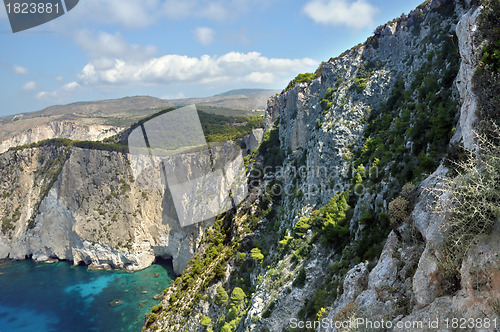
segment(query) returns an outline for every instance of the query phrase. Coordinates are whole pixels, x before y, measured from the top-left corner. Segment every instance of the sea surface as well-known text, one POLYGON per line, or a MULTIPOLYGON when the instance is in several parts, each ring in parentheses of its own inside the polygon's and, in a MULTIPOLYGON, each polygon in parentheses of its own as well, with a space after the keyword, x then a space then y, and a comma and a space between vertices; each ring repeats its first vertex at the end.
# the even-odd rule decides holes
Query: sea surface
POLYGON ((40 332, 101 331, 105 332, 122 331, 141 331, 144 321, 144 317, 159 300, 154 300, 153 296, 160 293, 169 286, 174 276, 171 261, 162 261, 144 270, 133 273, 117 271, 88 271, 86 266, 74 267, 66 262, 51 264, 36 264, 31 260, 16 262, 0 261, 0 332, 40 332), (122 305, 112 306, 114 300, 122 301, 122 305))

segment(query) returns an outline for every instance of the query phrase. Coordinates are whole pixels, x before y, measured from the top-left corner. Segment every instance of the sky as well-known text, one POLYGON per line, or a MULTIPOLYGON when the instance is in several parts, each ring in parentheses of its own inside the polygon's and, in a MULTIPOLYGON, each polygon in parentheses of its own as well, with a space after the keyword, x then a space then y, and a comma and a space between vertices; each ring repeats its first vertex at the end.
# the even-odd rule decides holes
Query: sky
POLYGON ((423 0, 135 0, 81 0, 76 7, 59 18, 40 26, 14 34, 10 28, 5 6, 0 9, 0 117, 39 110, 52 105, 142 95, 147 95, 166 99, 210 96, 234 89, 247 88, 283 89, 298 73, 315 71, 319 64, 366 40, 378 26, 418 6, 423 0))

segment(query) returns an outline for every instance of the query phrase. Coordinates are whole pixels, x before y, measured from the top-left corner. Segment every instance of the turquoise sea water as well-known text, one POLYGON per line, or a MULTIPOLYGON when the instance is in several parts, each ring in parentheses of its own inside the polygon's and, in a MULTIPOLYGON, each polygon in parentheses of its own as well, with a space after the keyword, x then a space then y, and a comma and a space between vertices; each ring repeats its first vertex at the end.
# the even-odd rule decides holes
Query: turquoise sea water
POLYGON ((161 293, 169 286, 174 276, 171 262, 161 262, 141 271, 133 273, 114 271, 89 271, 83 266, 74 267, 64 261, 54 264, 37 264, 29 260, 18 262, 0 262, 0 332, 27 332, 106 331, 141 331, 144 321, 144 314, 160 301, 152 299, 154 295, 161 293), (109 304, 115 300, 123 301, 121 305, 114 307, 109 304), (158 273, 158 277, 153 276, 158 273))

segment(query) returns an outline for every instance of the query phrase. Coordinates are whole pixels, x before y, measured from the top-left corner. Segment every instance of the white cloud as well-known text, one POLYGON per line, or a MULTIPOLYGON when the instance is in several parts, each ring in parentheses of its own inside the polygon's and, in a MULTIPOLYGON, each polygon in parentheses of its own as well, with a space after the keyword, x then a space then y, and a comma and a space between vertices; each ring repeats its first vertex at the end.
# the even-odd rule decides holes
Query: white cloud
POLYGON ((88 30, 81 30, 75 34, 75 42, 86 51, 89 56, 94 59, 103 58, 143 59, 152 56, 157 53, 157 48, 154 46, 146 46, 130 44, 118 33, 112 34, 105 32, 92 32, 88 30))
POLYGON ((196 0, 166 0, 163 4, 162 9, 165 16, 171 19, 182 19, 191 16, 195 12, 197 5, 196 0))
POLYGON ((374 17, 379 11, 376 7, 372 5, 365 0, 358 0, 354 1, 348 0, 313 0, 305 5, 304 10, 305 13, 316 22, 327 25, 333 25, 337 26, 342 25, 357 29, 373 25, 374 17))
POLYGON ((154 23, 160 17, 161 7, 161 0, 143 0, 139 1, 135 0, 86 0, 81 2, 72 11, 73 20, 77 14, 80 19, 84 19, 88 22, 90 20, 108 24, 119 24, 130 28, 146 27, 154 23))
POLYGON ((16 65, 15 64, 12 68, 13 72, 19 75, 24 75, 28 73, 29 72, 28 69, 22 66, 16 65))
POLYGON ((198 18, 220 21, 221 22, 230 19, 234 19, 240 15, 246 14, 255 9, 265 8, 270 2, 276 0, 253 0, 251 1, 243 0, 135 0, 86 0, 80 2, 71 12, 71 14, 60 20, 58 24, 65 20, 65 24, 70 25, 93 22, 109 25, 120 25, 129 28, 145 28, 164 18, 173 19, 198 18))
POLYGON ((167 100, 177 99, 181 99, 185 98, 185 94, 182 92, 180 92, 174 95, 166 95, 160 98, 167 100))
POLYGON ((93 61, 86 65, 78 75, 78 83, 83 86, 132 85, 149 85, 164 84, 171 85, 179 83, 198 83, 207 85, 218 82, 273 84, 280 84, 298 72, 309 71, 313 69, 318 65, 317 61, 308 58, 298 59, 267 58, 256 52, 243 53, 231 52, 221 56, 214 56, 204 55, 198 58, 172 54, 159 57, 155 57, 142 61, 132 61, 120 59, 115 59, 111 61, 93 61))
POLYGON ((234 13, 236 13, 240 12, 242 8, 234 8, 234 5, 229 8, 228 8, 221 3, 210 3, 207 7, 203 8, 200 12, 200 16, 210 19, 215 20, 222 21, 228 19, 229 15, 230 17, 229 12, 230 8, 235 10, 234 13))
POLYGON ((206 27, 197 27, 193 32, 197 41, 203 45, 207 45, 211 44, 214 40, 215 32, 213 29, 206 27))
MULTIPOLYGON (((100 58, 91 60, 80 72, 76 81, 64 85, 53 91, 42 91, 36 95, 40 99, 60 100, 80 92, 94 89, 118 91, 122 89, 142 87, 196 85, 211 88, 215 86, 255 85, 260 86, 282 86, 298 72, 310 71, 317 67, 318 62, 308 58, 299 59, 267 58, 256 52, 243 53, 231 52, 220 56, 203 55, 199 57, 194 57, 172 54, 140 60, 136 59, 100 58)), ((183 98, 183 93, 175 96, 165 96, 165 98, 183 98)))
POLYGON ((38 84, 34 81, 29 81, 22 86, 22 90, 27 92, 36 90, 38 86, 38 84))
POLYGON ((45 91, 39 92, 36 96, 37 98, 42 99, 50 98, 50 99, 62 97, 74 92, 81 87, 79 83, 75 82, 71 82, 64 85, 58 89, 54 91, 50 92, 45 91))
POLYGON ((162 5, 163 13, 165 16, 171 19, 198 18, 203 18, 218 21, 224 21, 229 19, 233 19, 242 14, 247 13, 253 9, 264 8, 268 6, 272 0, 254 0, 250 1, 246 0, 214 0, 210 1, 204 0, 165 0, 162 5))
POLYGON ((253 72, 245 76, 244 80, 254 83, 267 84, 274 81, 276 76, 272 73, 268 72, 253 72))

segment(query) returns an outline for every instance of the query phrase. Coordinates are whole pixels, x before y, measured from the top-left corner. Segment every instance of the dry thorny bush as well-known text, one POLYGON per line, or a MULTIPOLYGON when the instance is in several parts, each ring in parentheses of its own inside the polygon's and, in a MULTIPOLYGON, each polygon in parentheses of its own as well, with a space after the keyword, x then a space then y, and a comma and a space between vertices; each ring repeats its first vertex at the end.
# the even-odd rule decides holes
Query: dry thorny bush
POLYGON ((455 175, 439 179, 442 185, 428 189, 434 198, 434 203, 445 193, 449 198, 445 204, 433 204, 435 212, 445 218, 445 222, 441 229, 445 234, 440 261, 441 268, 444 272, 458 281, 460 266, 468 250, 474 243, 479 234, 488 234, 500 217, 500 146, 495 144, 500 137, 500 127, 494 126, 492 138, 481 135, 476 135, 478 149, 474 151, 467 151, 467 157, 457 162, 451 162, 454 174, 455 175))

